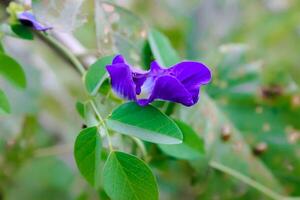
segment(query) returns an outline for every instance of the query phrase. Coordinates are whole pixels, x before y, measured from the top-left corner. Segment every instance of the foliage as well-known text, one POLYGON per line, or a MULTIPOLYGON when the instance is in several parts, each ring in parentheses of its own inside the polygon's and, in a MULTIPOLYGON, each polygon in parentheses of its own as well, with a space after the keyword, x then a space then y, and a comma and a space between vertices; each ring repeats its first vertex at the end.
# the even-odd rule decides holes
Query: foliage
POLYGON ((157 28, 149 28, 141 18, 119 5, 104 1, 78 1, 68 8, 69 0, 33 1, 33 10, 39 20, 55 29, 44 34, 33 30, 17 22, 17 13, 28 8, 18 4, 11 4, 8 9, 9 17, 1 24, 0 67, 1 80, 0 97, 1 133, 0 142, 0 198, 13 199, 154 199, 299 199, 300 193, 299 121, 300 113, 300 96, 298 82, 298 46, 293 44, 300 40, 297 31, 300 4, 295 1, 275 6, 274 0, 245 2, 231 1, 163 1, 160 6, 147 2, 134 1, 130 6, 146 20, 150 17, 157 28), (199 104, 189 108, 173 103, 156 101, 151 105, 142 108, 133 102, 125 102, 113 93, 105 66, 111 63, 115 54, 123 54, 130 64, 147 70, 150 62, 155 59, 163 66, 168 67, 180 61, 180 55, 184 58, 203 61, 213 68, 213 82, 202 88, 199 104))

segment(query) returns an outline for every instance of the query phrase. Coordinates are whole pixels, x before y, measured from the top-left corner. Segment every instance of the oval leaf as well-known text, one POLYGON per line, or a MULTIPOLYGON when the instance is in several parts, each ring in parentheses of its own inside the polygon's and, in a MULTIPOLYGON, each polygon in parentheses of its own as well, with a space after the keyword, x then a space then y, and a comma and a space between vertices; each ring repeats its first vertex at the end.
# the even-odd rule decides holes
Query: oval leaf
POLYGON ((180 121, 175 121, 178 126, 181 130, 183 134, 183 141, 181 144, 169 145, 159 145, 160 149, 165 153, 176 158, 183 159, 192 160, 197 159, 201 156, 202 156, 205 150, 204 149, 204 142, 191 127, 184 123, 180 121))
POLYGON ((143 161, 132 155, 127 154, 122 152, 111 152, 104 166, 103 173, 103 183, 105 191, 112 200, 158 200, 158 189, 156 181, 154 176, 149 168, 143 161))
POLYGON ((158 31, 154 29, 153 29, 149 31, 148 38, 149 44, 155 59, 163 66, 168 67, 175 64, 180 61, 176 51, 175 51, 170 42, 168 38, 164 35, 158 31))
POLYGON ((98 60, 93 64, 90 67, 86 75, 85 80, 85 85, 88 92, 92 95, 96 95, 97 92, 104 81, 107 77, 106 69, 105 66, 112 63, 113 56, 106 56, 108 57, 104 57, 98 60))
POLYGON ((76 105, 76 109, 79 115, 84 119, 85 117, 86 109, 86 105, 84 103, 77 101, 75 107, 76 105))
POLYGON ((155 143, 164 144, 178 144, 182 142, 183 137, 181 132, 176 123, 167 116, 161 112, 156 108, 150 105, 145 107, 142 107, 133 102, 129 102, 122 105, 113 111, 112 115, 107 119, 107 124, 110 129, 120 133, 137 137, 143 140, 155 143))
POLYGON ((16 86, 20 88, 25 88, 26 86, 26 81, 25 74, 21 66, 12 58, 2 53, 0 53, 0 74, 1 74, 9 81, 16 86))
POLYGON ((0 114, 10 113, 10 106, 7 98, 5 94, 1 89, 0 92, 0 114))
POLYGON ((98 132, 97 127, 91 127, 81 131, 77 137, 75 142, 74 153, 76 162, 79 169, 81 173, 89 183, 93 186, 97 187, 100 179, 100 174, 101 148, 101 138, 98 132))

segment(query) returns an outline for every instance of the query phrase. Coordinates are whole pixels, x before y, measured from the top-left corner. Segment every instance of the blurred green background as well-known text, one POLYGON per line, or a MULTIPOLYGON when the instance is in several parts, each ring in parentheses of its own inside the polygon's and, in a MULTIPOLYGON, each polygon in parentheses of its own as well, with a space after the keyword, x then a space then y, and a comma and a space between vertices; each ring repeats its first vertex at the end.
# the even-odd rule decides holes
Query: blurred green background
MULTIPOLYGON (((113 10, 113 14, 102 16, 104 12, 111 12, 109 7, 97 10, 92 1, 86 1, 78 11, 75 23, 66 23, 70 13, 64 13, 63 17, 56 19, 41 6, 34 7, 38 18, 55 24, 58 31, 73 31, 73 33, 91 54, 98 56, 119 52, 126 55, 143 68, 150 61, 142 57, 148 52, 144 40, 144 31, 149 27, 154 27, 166 34, 174 47, 183 59, 201 60, 213 69, 213 82, 204 88, 205 92, 197 106, 190 108, 179 108, 173 115, 191 124, 205 140, 207 153, 200 161, 184 161, 165 156, 154 147, 148 151, 154 157, 149 163, 158 179, 161 199, 226 199, 272 199, 271 197, 247 184, 242 180, 218 169, 219 163, 253 180, 277 194, 273 198, 283 199, 283 196, 300 196, 300 56, 300 0, 253 0, 249 1, 229 0, 116 0, 111 2, 117 5, 113 10), (110 36, 116 42, 106 41, 105 28, 106 23, 111 24, 110 36), (98 21, 95 26, 94 17, 98 21), (82 18, 88 19, 87 23, 82 18)), ((28 41, 6 36, 2 40, 6 52, 18 60, 25 69, 28 85, 26 91, 19 91, 0 78, 1 87, 6 93, 12 106, 12 114, 0 116, 0 199, 16 200, 59 199, 108 199, 103 191, 96 192, 83 179, 76 168, 73 157, 73 146, 75 138, 82 126, 82 122, 75 109, 76 100, 83 100, 86 96, 81 79, 70 65, 56 52, 41 40, 28 41)), ((7 17, 3 0, 0 16, 4 23, 7 17)), ((68 2, 51 0, 46 5, 53 1, 59 5, 68 2)))

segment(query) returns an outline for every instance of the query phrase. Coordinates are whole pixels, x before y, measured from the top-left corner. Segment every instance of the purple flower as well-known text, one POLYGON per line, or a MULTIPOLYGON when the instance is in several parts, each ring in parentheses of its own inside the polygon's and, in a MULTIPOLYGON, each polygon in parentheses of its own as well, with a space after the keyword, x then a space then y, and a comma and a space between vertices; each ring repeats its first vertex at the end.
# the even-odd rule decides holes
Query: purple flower
POLYGON ((184 61, 176 64, 169 68, 162 68, 155 60, 151 63, 149 71, 144 71, 132 68, 125 60, 122 55, 117 55, 114 59, 111 65, 107 65, 106 68, 110 76, 113 90, 121 97, 129 100, 136 101, 139 105, 143 106, 147 105, 157 99, 180 103, 186 106, 191 106, 198 102, 199 96, 200 86, 209 83, 211 79, 211 73, 208 67, 202 63, 191 61, 184 61))
POLYGON ((20 23, 33 29, 39 31, 46 31, 50 29, 52 29, 52 27, 48 27, 43 25, 39 22, 38 22, 36 18, 32 13, 28 11, 24 11, 24 12, 18 14, 18 19, 20 22, 20 23))

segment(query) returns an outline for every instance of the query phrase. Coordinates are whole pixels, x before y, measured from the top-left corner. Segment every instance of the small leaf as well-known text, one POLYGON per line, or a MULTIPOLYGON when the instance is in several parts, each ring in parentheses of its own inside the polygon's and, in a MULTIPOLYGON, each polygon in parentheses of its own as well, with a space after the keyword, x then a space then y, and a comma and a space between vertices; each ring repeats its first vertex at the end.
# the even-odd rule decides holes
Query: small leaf
POLYGON ((33 40, 34 37, 31 29, 23 25, 19 24, 15 24, 11 26, 12 31, 19 37, 26 40, 33 40))
POLYGON ((78 101, 77 103, 76 101, 76 109, 80 116, 84 119, 85 117, 85 111, 86 113, 85 108, 85 104, 82 103, 78 101))
POLYGON ((0 116, 1 114, 10 113, 10 106, 7 98, 5 94, 1 89, 0 92, 0 116))
POLYGON ((155 59, 163 66, 168 67, 177 63, 178 61, 179 63, 179 57, 177 54, 177 53, 172 46, 168 38, 164 35, 158 31, 154 29, 151 29, 148 35, 148 39, 150 46, 151 49, 155 59))
POLYGON ((157 184, 155 178, 150 169, 143 161, 132 155, 121 152, 111 152, 104 166, 103 173, 103 181, 104 189, 108 195, 112 200, 158 200, 158 191, 157 184))
POLYGON ((204 151, 204 142, 191 127, 184 123, 180 121, 175 121, 178 126, 181 130, 183 134, 183 141, 181 144, 169 145, 159 145, 160 149, 165 153, 169 155, 180 159, 184 159, 191 160, 196 159, 203 155, 204 151))
POLYGON ((105 66, 111 63, 113 58, 113 56, 109 56, 101 58, 91 65, 86 75, 85 80, 85 85, 88 92, 92 95, 96 95, 97 92, 104 81, 107 77, 107 74, 105 66))
POLYGON ((8 80, 13 84, 18 87, 23 89, 24 88, 26 87, 26 81, 25 74, 21 66, 12 58, 2 53, 0 53, 0 74, 1 74, 8 80))
POLYGON ((75 142, 74 153, 76 162, 79 169, 81 173, 92 186, 97 187, 98 187, 98 182, 100 179, 99 174, 100 176, 100 172, 101 150, 101 138, 98 132, 97 127, 91 127, 85 129, 81 131, 77 137, 75 142))
POLYGON ((109 128, 115 131, 120 133, 137 137, 143 140, 155 143, 164 144, 178 144, 182 142, 183 137, 181 132, 176 123, 167 116, 161 112, 156 108, 150 105, 145 107, 142 107, 133 102, 129 102, 122 105, 115 109, 112 114, 108 119, 107 124, 109 128))

